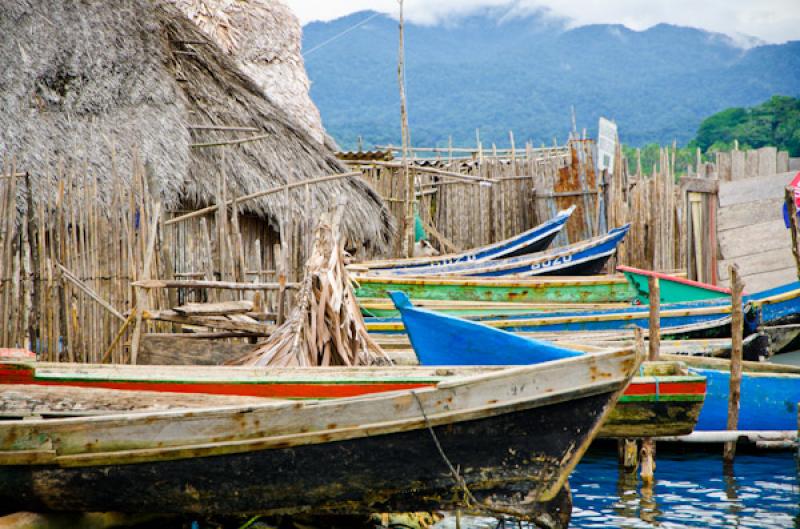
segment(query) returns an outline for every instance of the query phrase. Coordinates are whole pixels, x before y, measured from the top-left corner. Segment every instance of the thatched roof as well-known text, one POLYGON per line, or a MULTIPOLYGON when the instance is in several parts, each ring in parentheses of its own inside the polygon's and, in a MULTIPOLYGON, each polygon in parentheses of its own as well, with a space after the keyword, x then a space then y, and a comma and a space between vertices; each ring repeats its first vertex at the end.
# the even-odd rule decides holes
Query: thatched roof
POLYGON ((302 31, 299 21, 290 9, 279 0, 170 0, 180 9, 225 51, 235 60, 237 64, 266 94, 298 123, 317 141, 324 143, 326 136, 319 111, 309 96, 310 83, 305 68, 301 52, 302 31))
MULTIPOLYGON (((209 38, 172 5, 155 0, 3 0, 0 19, 0 153, 16 155, 20 167, 33 173, 36 197, 54 193, 47 177, 62 159, 71 166, 84 167, 108 184, 114 176, 130 179, 130 162, 134 149, 159 181, 164 204, 171 209, 192 209, 214 203, 217 178, 223 167, 220 147, 194 148, 190 145, 265 135, 264 139, 225 147, 224 167, 230 196, 240 196, 282 184, 344 171, 332 153, 320 145, 268 98, 209 38), (211 131, 188 128, 192 125, 240 126, 257 128, 258 132, 211 131)), ((381 248, 387 245, 393 228, 390 214, 378 195, 361 179, 351 178, 338 182, 314 186, 314 210, 324 210, 336 194, 344 194, 349 200, 344 225, 347 239, 381 248)), ((245 203, 245 209, 273 220, 281 217, 283 196, 273 196, 245 203)), ((302 190, 295 194, 292 207, 303 215, 304 196, 302 190)), ((111 192, 111 184, 104 188, 106 198, 111 192)))

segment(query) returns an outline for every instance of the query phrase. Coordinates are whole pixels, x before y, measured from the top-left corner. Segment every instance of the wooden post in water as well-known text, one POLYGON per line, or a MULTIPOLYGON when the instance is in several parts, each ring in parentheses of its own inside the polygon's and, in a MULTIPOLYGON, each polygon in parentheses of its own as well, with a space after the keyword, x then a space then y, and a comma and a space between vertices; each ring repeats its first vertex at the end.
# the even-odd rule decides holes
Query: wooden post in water
MULTIPOLYGON (((637 439, 618 439, 618 462, 626 472, 635 472, 639 463, 639 453, 637 439)), ((634 337, 637 354, 639 358, 643 357, 645 348, 642 328, 634 327, 634 337)))
MULTIPOLYGON (((658 277, 650 277, 648 281, 649 291, 649 337, 648 360, 655 361, 659 360, 660 338, 660 286, 658 277)), ((644 483, 648 484, 653 483, 655 467, 655 441, 651 438, 646 438, 642 440, 641 455, 641 478, 644 483)))
MULTIPOLYGON (((731 317, 731 349, 730 378, 727 423, 727 430, 734 431, 738 429, 738 424, 742 370, 743 342, 743 310, 742 301, 743 285, 739 273, 737 264, 732 264, 729 268, 732 310, 731 317)), ((735 457, 736 441, 729 441, 724 444, 723 458, 725 463, 732 463, 735 457)))
POLYGON ((795 205, 794 194, 793 188, 788 185, 785 189, 785 203, 790 223, 790 229, 792 241, 792 252, 796 265, 798 278, 800 278, 800 250, 798 250, 798 228, 797 209, 795 205))

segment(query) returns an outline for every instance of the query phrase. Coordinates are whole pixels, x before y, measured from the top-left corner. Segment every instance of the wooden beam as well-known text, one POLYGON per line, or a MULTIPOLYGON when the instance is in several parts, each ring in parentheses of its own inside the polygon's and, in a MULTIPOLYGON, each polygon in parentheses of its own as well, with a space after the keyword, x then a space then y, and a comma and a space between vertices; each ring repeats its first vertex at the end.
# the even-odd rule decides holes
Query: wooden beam
POLYGON ((69 281, 93 300, 108 311, 118 319, 124 322, 127 319, 109 303, 103 299, 90 287, 84 283, 68 269, 59 263, 55 264, 61 271, 63 277, 69 281))
POLYGON ((163 310, 159 311, 144 311, 143 318, 150 320, 168 321, 168 322, 234 331, 246 332, 258 336, 269 336, 275 330, 275 326, 267 324, 235 321, 220 317, 210 317, 188 316, 183 315, 171 310, 163 310))
MULTIPOLYGON (((246 201, 281 192, 298 187, 302 187, 307 185, 316 184, 348 177, 353 177, 361 175, 360 171, 350 172, 330 175, 312 179, 295 182, 242 196, 235 199, 227 201, 225 205, 230 207, 235 202, 239 204, 246 201)), ((164 221, 164 225, 171 225, 192 218, 216 212, 218 205, 213 205, 164 221)))
MULTIPOLYGON (((227 281, 199 280, 140 280, 132 283, 132 286, 147 289, 172 288, 203 288, 233 290, 279 290, 280 284, 276 282, 268 283, 243 283, 227 281)), ((299 283, 286 283, 286 289, 298 289, 300 285, 299 283)))
POLYGON ((198 143, 190 144, 190 148, 200 148, 233 145, 241 144, 256 141, 263 140, 273 135, 270 134, 263 134, 246 138, 242 138, 233 140, 227 140, 215 142, 202 143, 198 143))
POLYGON ((717 179, 707 178, 685 177, 680 178, 680 186, 686 191, 691 192, 716 194, 719 190, 719 182, 717 179))

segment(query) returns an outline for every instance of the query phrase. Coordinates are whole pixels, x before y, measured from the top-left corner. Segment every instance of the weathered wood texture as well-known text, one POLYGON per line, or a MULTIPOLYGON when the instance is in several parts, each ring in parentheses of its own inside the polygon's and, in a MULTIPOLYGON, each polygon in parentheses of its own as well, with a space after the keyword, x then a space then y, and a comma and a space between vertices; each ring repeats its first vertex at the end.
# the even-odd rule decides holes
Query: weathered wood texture
POLYGON ((742 279, 751 291, 757 291, 798 279, 791 247, 791 234, 784 224, 782 210, 784 203, 785 189, 795 174, 790 172, 771 175, 720 183, 719 198, 719 209, 717 217, 718 257, 718 278, 721 285, 729 286, 728 267, 734 262, 738 264, 742 279))

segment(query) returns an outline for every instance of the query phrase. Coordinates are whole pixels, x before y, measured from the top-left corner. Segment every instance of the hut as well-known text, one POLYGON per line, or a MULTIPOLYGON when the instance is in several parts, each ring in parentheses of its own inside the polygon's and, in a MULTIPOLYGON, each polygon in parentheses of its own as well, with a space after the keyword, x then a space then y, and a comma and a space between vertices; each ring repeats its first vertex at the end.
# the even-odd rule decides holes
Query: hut
MULTIPOLYGON (((80 165, 99 178, 101 199, 110 200, 112 178, 127 178, 124 169, 137 154, 156 181, 165 209, 174 212, 196 209, 216 202, 218 176, 224 174, 228 197, 244 196, 271 187, 345 171, 340 162, 245 75, 219 46, 168 2, 137 0, 90 0, 79 2, 9 0, 0 11, 0 69, 5 73, 0 80, 0 153, 16 155, 17 165, 33 175, 32 187, 34 198, 54 193, 51 176, 57 164, 80 165)), ((343 229, 351 247, 378 253, 386 249, 393 232, 392 220, 380 196, 358 177, 314 185, 310 195, 314 213, 324 209, 334 195, 345 197, 348 203, 343 229)), ((276 234, 281 219, 292 213, 304 217, 308 214, 303 189, 291 193, 289 205, 282 194, 241 203, 243 213, 270 224, 276 234)))
POLYGON ((325 133, 319 111, 311 99, 309 93, 310 84, 301 52, 302 32, 299 21, 292 11, 279 0, 172 0, 177 6, 227 53, 234 59, 243 72, 252 78, 265 94, 283 109, 317 141, 328 144, 335 149, 335 142, 325 133))
MULTIPOLYGON (((241 202, 212 214, 170 225, 169 218, 265 190, 347 172, 341 162, 270 97, 217 44, 168 0, 36 0, 5 0, 0 13, 0 153, 4 158, 0 193, 0 346, 34 346, 47 357, 90 360, 123 358, 125 312, 140 303, 130 282, 145 277, 227 279, 267 282, 276 276, 276 244, 283 244, 281 268, 298 278, 307 248, 300 234, 310 232, 316 218, 335 203, 346 201, 341 231, 349 249, 366 256, 384 253, 393 237, 394 221, 380 196, 359 176, 340 177, 241 202)), ((148 294, 150 309, 174 306, 160 294, 148 294)))

